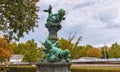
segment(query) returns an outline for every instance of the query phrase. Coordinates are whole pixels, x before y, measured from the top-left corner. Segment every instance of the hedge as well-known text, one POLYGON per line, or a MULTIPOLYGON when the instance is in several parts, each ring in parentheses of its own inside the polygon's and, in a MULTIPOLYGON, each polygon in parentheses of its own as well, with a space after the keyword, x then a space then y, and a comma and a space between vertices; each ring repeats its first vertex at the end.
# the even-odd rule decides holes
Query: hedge
POLYGON ((107 66, 71 66, 70 70, 71 68, 71 72, 120 72, 120 67, 115 67, 109 66, 111 67, 107 66))
POLYGON ((8 67, 0 67, 1 71, 0 72, 36 72, 36 67, 32 66, 10 66, 8 67))
MULTIPOLYGON (((89 66, 71 66, 70 70, 71 68, 71 72, 120 72, 120 67, 103 67, 89 66)), ((36 67, 34 66, 10 66, 6 67, 0 67, 0 72, 36 72, 36 67)))

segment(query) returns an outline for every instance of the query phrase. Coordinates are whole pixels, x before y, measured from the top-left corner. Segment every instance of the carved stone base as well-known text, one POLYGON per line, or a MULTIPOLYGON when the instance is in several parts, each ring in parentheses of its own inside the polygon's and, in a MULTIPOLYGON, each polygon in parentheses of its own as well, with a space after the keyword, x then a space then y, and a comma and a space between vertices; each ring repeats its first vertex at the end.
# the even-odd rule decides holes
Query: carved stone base
POLYGON ((40 62, 42 63, 38 63, 36 64, 37 68, 36 72, 71 72, 70 69, 71 63, 61 62, 50 63, 48 62, 44 63, 46 62, 40 62))

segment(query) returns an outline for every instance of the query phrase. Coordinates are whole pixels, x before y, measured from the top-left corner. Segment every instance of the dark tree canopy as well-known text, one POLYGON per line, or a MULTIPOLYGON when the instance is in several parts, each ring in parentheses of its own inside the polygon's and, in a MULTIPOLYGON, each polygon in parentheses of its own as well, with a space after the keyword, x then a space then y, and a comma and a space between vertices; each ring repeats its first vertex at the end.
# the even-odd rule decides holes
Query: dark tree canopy
POLYGON ((38 16, 37 13, 39 9, 38 8, 36 5, 36 3, 40 0, 0 0, 0 31, 4 33, 7 38, 7 39, 12 40, 12 39, 19 40, 20 37, 24 37, 24 33, 25 33, 29 34, 27 33, 32 30, 32 31, 35 29, 33 28, 38 26, 37 23, 38 16))

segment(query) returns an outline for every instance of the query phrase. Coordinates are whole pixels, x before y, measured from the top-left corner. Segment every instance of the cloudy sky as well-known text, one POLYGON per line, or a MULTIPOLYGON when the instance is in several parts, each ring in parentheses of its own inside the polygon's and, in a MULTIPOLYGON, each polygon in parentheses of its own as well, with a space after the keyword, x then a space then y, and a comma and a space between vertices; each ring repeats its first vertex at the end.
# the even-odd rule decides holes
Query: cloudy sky
POLYGON ((108 45, 109 45, 115 42, 116 42, 120 43, 120 0, 39 0, 41 1, 37 4, 40 8, 40 12, 39 10, 38 14, 40 18, 40 19, 38 20, 39 26, 38 28, 35 28, 35 32, 30 32, 30 34, 25 36, 23 39, 22 37, 20 42, 24 42, 27 40, 31 39, 35 39, 35 41, 39 44, 37 45, 41 45, 40 41, 45 42, 43 41, 47 38, 48 32, 44 25, 45 25, 47 16, 47 13, 43 12, 43 10, 48 9, 49 4, 51 4, 53 7, 53 13, 56 13, 58 9, 62 8, 66 10, 66 16, 65 14, 66 20, 62 21, 62 29, 58 32, 58 36, 61 37, 63 37, 67 39, 70 35, 74 35, 75 31, 77 34, 76 33, 76 37, 75 41, 79 36, 82 36, 82 42, 81 40, 80 44, 83 45, 89 44, 97 47, 102 46, 103 46, 105 42, 107 46, 108 45))

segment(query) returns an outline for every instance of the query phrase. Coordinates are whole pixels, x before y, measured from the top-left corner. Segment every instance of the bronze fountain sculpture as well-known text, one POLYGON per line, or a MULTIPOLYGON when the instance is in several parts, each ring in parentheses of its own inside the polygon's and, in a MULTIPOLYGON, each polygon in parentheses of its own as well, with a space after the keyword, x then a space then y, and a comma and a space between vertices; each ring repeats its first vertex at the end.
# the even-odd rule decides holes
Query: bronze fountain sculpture
POLYGON ((70 72, 70 64, 71 66, 70 60, 71 56, 70 55, 69 50, 62 50, 59 45, 59 40, 57 36, 57 32, 62 28, 61 24, 60 24, 62 20, 65 20, 64 14, 65 16, 65 10, 61 9, 58 10, 58 13, 54 14, 52 12, 52 7, 50 4, 48 10, 43 10, 46 12, 48 12, 48 17, 46 21, 47 23, 45 25, 46 28, 48 29, 49 33, 48 39, 44 41, 46 42, 43 43, 44 47, 44 49, 43 50, 45 54, 43 58, 43 60, 36 64, 37 68, 36 72, 70 72))
POLYGON ((70 57, 69 50, 62 50, 59 46, 59 41, 57 37, 57 32, 62 28, 61 24, 60 24, 62 20, 65 20, 64 14, 65 16, 65 10, 61 9, 57 11, 59 12, 55 14, 52 13, 52 7, 50 4, 48 10, 44 10, 44 12, 48 12, 47 24, 46 22, 45 27, 48 28, 49 33, 49 37, 48 38, 45 42, 44 44, 45 48, 44 50, 45 54, 45 55, 43 59, 45 59, 42 61, 54 62, 58 62, 62 60, 66 60, 64 61, 68 62, 70 61, 70 57))

